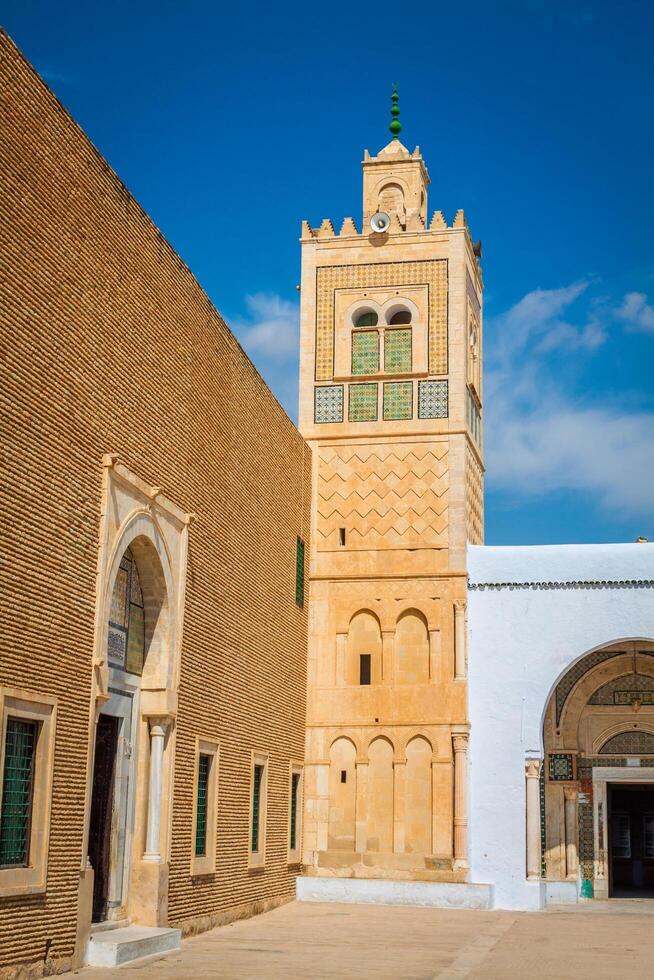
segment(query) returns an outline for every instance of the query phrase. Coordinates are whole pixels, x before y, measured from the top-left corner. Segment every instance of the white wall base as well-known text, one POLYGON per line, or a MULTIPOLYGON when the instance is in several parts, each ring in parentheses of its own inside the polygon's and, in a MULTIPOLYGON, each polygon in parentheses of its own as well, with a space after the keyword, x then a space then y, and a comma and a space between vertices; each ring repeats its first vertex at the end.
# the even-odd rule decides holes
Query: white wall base
POLYGON ((579 900, 579 890, 577 881, 549 881, 545 882, 546 904, 551 905, 577 904, 579 900))
POLYGON ((299 901, 356 903, 390 905, 401 905, 444 908, 477 909, 485 910, 493 907, 492 886, 487 884, 405 881, 381 879, 328 878, 305 876, 299 876, 296 880, 296 896, 299 901))
POLYGON ((86 964, 106 967, 117 966, 143 957, 166 953, 181 948, 181 931, 177 929, 136 926, 129 926, 124 928, 110 929, 92 934, 87 945, 86 964))

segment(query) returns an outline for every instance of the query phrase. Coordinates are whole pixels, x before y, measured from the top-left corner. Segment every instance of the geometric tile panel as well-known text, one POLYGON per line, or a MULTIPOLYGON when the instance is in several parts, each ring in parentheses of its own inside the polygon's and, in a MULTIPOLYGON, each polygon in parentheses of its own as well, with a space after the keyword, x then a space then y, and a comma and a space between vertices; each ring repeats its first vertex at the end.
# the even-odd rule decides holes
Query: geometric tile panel
POLYGON ((373 421, 377 419, 377 384, 351 384, 349 387, 349 412, 348 417, 350 422, 363 421, 373 421))
MULTIPOLYGON (((560 720, 563 708, 568 696, 577 683, 588 671, 602 663, 619 656, 624 655, 624 651, 608 651, 604 650, 588 654, 570 668, 556 687, 556 725, 560 720)), ((652 651, 639 651, 640 656, 654 656, 652 651)))
POLYGON ((423 381, 419 382, 419 419, 439 419, 448 417, 448 382, 444 380, 442 381, 423 381))
POLYGON ((446 440, 427 443, 382 444, 328 447, 321 448, 319 458, 317 520, 317 546, 319 550, 339 550, 339 528, 348 527, 348 549, 379 549, 430 547, 448 547, 448 446, 446 440))
POLYGON ((654 677, 632 673, 615 678, 601 686, 589 699, 588 703, 593 705, 628 706, 637 701, 644 705, 654 705, 654 677))
POLYGON ((334 364, 334 297, 336 289, 387 287, 407 285, 428 285, 428 369, 430 374, 446 374, 448 370, 448 264, 446 259, 401 262, 384 262, 356 265, 324 266, 317 269, 316 324, 316 347, 315 380, 328 381, 333 378, 334 364))
POLYGON ((574 778, 574 763, 572 754, 564 753, 554 753, 549 755, 549 766, 548 773, 550 781, 572 781, 574 778))
POLYGON ((412 406, 413 398, 413 382, 390 382, 383 385, 383 416, 384 420, 398 420, 411 419, 413 412, 412 406))
POLYGON ((654 755, 654 735, 646 732, 638 731, 628 731, 616 735, 611 738, 600 748, 600 755, 654 755))
POLYGON ((358 331, 352 333, 352 357, 351 374, 356 375, 371 375, 379 372, 379 331, 358 331))
POLYGON ((315 388, 315 396, 314 419, 315 423, 343 422, 343 385, 334 385, 332 386, 323 386, 315 388))
POLYGON ((394 329, 385 331, 384 354, 384 372, 393 374, 410 372, 412 368, 412 330, 408 329, 394 329))

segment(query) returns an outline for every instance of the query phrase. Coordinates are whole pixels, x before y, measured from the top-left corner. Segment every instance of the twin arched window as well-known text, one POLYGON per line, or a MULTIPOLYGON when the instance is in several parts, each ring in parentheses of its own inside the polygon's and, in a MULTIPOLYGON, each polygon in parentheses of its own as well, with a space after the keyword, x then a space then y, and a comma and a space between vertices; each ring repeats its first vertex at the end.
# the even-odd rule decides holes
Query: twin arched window
POLYGON ((380 350, 383 346, 384 358, 384 372, 393 374, 406 373, 412 371, 412 350, 411 311, 405 308, 393 308, 382 327, 382 338, 378 329, 379 315, 375 310, 363 310, 354 316, 353 321, 352 345, 351 370, 352 375, 372 375, 380 372, 380 350), (403 327, 404 329, 387 329, 391 327, 403 327))
MULTIPOLYGON (((376 311, 365 310, 354 317, 354 327, 357 328, 378 326, 379 317, 376 311)), ((410 324, 412 319, 410 310, 406 309, 402 309, 394 311, 387 320, 387 324, 392 326, 410 324)))

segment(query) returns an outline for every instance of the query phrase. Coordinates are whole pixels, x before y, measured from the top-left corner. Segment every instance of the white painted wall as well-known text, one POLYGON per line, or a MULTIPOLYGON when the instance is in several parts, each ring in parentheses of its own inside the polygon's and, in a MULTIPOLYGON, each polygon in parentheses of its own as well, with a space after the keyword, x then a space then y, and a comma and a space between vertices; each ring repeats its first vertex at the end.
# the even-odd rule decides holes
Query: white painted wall
POLYGON ((559 677, 581 656, 609 643, 627 639, 654 639, 654 544, 514 547, 468 546, 469 592, 468 606, 469 651, 470 775, 470 881, 493 884, 495 905, 499 908, 527 909, 540 907, 545 896, 542 884, 526 881, 525 856, 525 758, 530 755, 542 756, 542 723, 546 704, 559 677), (506 583, 498 588, 475 588, 493 583, 506 583), (530 583, 550 583, 550 587, 528 587, 530 583))

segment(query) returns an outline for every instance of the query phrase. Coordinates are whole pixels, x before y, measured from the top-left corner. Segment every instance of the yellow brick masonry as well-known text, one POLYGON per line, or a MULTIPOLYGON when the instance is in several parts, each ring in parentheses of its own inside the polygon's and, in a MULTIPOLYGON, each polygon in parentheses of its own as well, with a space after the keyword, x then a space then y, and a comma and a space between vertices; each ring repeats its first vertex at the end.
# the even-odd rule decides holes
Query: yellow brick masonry
POLYGON ((56 695, 58 706, 47 892, 37 896, 0 899, 0 972, 10 976, 23 964, 36 974, 69 967, 73 956, 82 848, 98 536, 103 454, 116 451, 131 469, 197 518, 191 526, 177 731, 168 921, 191 931, 227 916, 249 912, 292 894, 295 877, 287 862, 289 760, 304 758, 307 614, 294 603, 296 534, 308 538, 311 453, 189 270, 5 34, 0 34, 0 73, 3 107, 0 135, 0 250, 7 267, 2 288, 2 432, 5 454, 1 485, 3 573, 0 684, 56 695), (190 878, 195 735, 220 741, 217 872, 201 879, 190 878), (264 871, 247 871, 250 750, 270 753, 267 861, 264 871))

